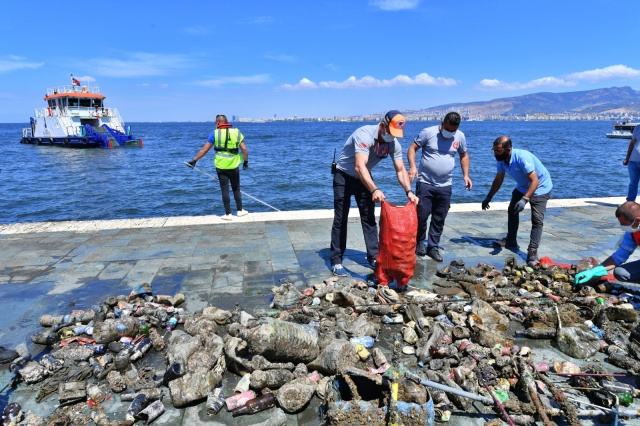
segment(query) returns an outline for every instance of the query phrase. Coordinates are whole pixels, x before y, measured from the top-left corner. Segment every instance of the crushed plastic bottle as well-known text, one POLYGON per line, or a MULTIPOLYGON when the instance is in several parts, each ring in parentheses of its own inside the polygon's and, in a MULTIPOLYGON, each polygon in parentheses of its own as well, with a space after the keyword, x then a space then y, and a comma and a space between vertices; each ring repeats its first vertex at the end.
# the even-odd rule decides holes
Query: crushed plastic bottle
POLYGON ((369 336, 357 336, 350 338, 350 342, 354 344, 355 345, 359 344, 366 348, 370 348, 374 346, 375 340, 373 337, 369 336))
POLYGON ((603 338, 603 334, 601 330, 590 320, 588 320, 583 323, 589 328, 589 329, 597 335, 601 341, 603 338))

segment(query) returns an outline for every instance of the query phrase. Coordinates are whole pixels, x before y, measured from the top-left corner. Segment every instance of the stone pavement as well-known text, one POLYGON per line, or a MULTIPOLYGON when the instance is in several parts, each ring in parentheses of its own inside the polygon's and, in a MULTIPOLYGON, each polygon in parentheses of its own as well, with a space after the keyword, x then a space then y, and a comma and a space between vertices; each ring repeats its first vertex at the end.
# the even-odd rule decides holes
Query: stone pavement
MULTIPOLYGON (((254 213, 227 223, 216 216, 140 219, 84 222, 53 222, 0 225, 0 310, 3 314, 0 345, 11 348, 26 341, 32 354, 38 353, 43 347, 30 343, 29 336, 41 330, 36 320, 44 313, 63 314, 75 308, 82 309, 104 300, 108 295, 129 294, 130 289, 144 282, 152 283, 154 294, 173 294, 180 291, 186 295, 185 309, 190 313, 211 304, 229 310, 237 303, 250 313, 255 307, 268 307, 271 287, 288 279, 301 289, 330 277, 329 246, 332 210, 295 212, 254 213)), ((614 215, 615 209, 625 198, 552 200, 549 204, 539 255, 573 264, 589 254, 602 260, 613 251, 622 235, 614 215)), ((469 265, 482 261, 502 268, 505 258, 514 252, 491 248, 491 241, 506 234, 506 203, 492 203, 490 211, 482 211, 478 204, 452 205, 441 243, 445 264, 454 259, 464 259, 469 265)), ((366 263, 363 239, 356 208, 352 210, 349 226, 348 249, 343 264, 353 277, 363 279, 371 272, 366 263)), ((204 404, 182 410, 173 409, 159 419, 161 424, 192 424, 217 420, 204 414, 204 404)), ((438 265, 430 259, 419 259, 411 285, 428 289, 438 265)), ((5 388, 11 376, 4 365, 0 370, 0 407, 8 401, 29 399, 28 390, 20 387, 10 392, 5 388)), ((530 228, 529 207, 521 215, 519 245, 526 252, 530 228)), ((317 421, 317 415, 289 416, 289 424, 304 424, 317 421)), ((44 416, 53 409, 54 403, 30 404, 28 408, 44 416)), ((551 348, 553 359, 568 358, 560 352, 551 348)), ((518 255, 524 260, 526 253, 519 250, 518 255)))

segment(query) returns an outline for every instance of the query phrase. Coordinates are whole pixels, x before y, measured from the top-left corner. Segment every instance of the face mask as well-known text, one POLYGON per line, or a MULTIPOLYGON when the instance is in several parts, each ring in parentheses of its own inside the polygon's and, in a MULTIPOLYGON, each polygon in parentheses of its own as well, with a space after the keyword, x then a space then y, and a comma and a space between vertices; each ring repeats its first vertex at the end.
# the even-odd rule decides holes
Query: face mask
POLYGON ((620 228, 625 232, 634 233, 640 231, 640 226, 637 228, 633 228, 633 227, 636 223, 636 221, 634 220, 631 225, 620 225, 620 228))
POLYGON ((394 139, 395 139, 393 135, 387 133, 385 127, 384 132, 382 135, 382 139, 387 143, 390 143, 394 141, 394 139))
POLYGON ((455 132, 452 132, 448 131, 443 127, 441 131, 442 136, 447 139, 451 138, 454 136, 455 132))

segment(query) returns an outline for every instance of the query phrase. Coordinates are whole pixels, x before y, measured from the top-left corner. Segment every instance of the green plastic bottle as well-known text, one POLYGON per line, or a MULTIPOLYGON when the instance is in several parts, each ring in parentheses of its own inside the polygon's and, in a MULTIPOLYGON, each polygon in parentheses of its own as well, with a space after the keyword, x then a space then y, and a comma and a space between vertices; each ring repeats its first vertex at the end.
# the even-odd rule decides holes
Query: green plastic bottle
POLYGON ((145 337, 149 337, 149 326, 145 323, 141 325, 139 329, 140 334, 144 335, 145 337))

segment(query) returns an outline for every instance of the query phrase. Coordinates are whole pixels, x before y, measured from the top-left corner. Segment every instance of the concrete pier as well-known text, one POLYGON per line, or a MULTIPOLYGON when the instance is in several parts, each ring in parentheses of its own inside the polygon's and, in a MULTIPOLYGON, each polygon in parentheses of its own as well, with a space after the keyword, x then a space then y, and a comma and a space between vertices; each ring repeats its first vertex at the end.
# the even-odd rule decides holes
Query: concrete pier
MULTIPOLYGON (((0 332, 0 345, 11 348, 26 341, 34 354, 42 350, 42 346, 32 344, 28 337, 41 329, 36 320, 44 313, 61 314, 91 306, 111 295, 128 294, 130 289, 144 282, 151 283, 155 294, 173 294, 179 291, 186 295, 185 309, 191 313, 210 304, 231 310, 236 302, 250 313, 254 307, 268 307, 271 287, 287 280, 301 289, 330 277, 329 244, 333 210, 253 213, 226 223, 217 216, 137 219, 83 222, 50 222, 0 225, 0 310, 3 314, 0 332)), ((618 198, 550 200, 539 255, 572 264, 586 256, 594 256, 601 261, 613 252, 622 235, 613 211, 625 200, 618 198)), ((513 251, 493 248, 491 242, 506 235, 507 203, 495 202, 488 211, 481 211, 480 203, 453 205, 447 219, 441 244, 444 263, 438 265, 430 259, 418 259, 412 286, 429 289, 437 268, 455 259, 463 259, 470 265, 481 261, 502 268, 505 257, 514 255, 513 251)), ((343 263, 351 278, 364 279, 373 271, 367 267, 363 239, 356 208, 352 208, 349 224, 348 249, 343 263)), ((174 409, 168 402, 168 413, 159 419, 159 424, 197 424, 201 421, 221 421, 203 414, 204 404, 180 410, 174 409)), ((530 228, 530 210, 527 206, 521 217, 518 241, 522 251, 514 252, 524 263, 530 228)), ((0 396, 2 402, 16 400, 29 401, 29 389, 20 387, 10 393, 5 389, 0 396)), ((317 422, 317 414, 290 416, 290 424, 308 424, 310 418, 317 422)), ((570 358, 553 348, 548 348, 539 355, 550 360, 570 358)), ((43 415, 55 407, 46 401, 40 404, 28 404, 28 408, 43 415)), ((0 385, 4 387, 12 376, 4 365, 0 371, 0 385)), ((483 424, 484 420, 465 417, 465 424, 483 424)), ((253 423, 257 417, 234 420, 241 424, 253 423)), ((630 260, 638 259, 639 251, 630 260)))

